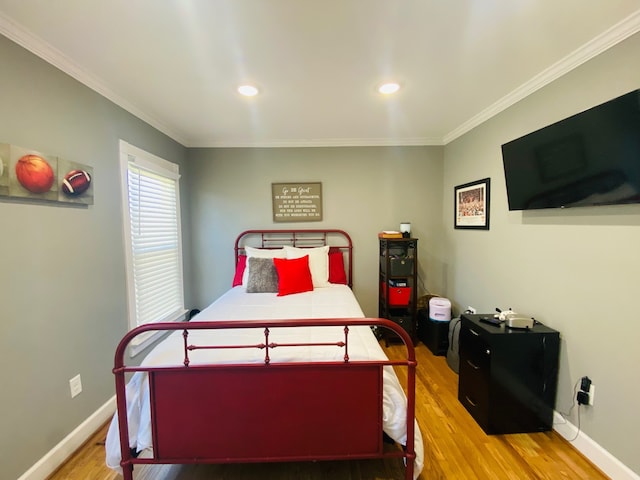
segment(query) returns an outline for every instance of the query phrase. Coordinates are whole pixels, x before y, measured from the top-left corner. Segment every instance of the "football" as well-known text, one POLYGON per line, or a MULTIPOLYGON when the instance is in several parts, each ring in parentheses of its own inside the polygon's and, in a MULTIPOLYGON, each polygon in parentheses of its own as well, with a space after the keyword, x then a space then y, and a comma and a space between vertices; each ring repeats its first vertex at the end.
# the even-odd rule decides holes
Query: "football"
POLYGON ((46 160, 39 156, 29 154, 21 157, 17 162, 15 168, 17 179, 22 186, 33 193, 44 193, 50 190, 54 182, 54 173, 52 167, 46 160))
POLYGON ((90 187, 91 181, 91 177, 88 172, 81 170, 72 170, 66 174, 62 182, 62 190, 66 195, 75 196, 82 194, 90 187))

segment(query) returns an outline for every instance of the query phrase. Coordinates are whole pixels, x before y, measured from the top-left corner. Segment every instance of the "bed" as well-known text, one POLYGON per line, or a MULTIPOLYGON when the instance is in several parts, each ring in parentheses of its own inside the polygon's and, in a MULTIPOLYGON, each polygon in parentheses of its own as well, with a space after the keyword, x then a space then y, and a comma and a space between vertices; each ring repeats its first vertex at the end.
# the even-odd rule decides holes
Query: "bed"
POLYGON ((417 478, 423 466, 423 440, 415 418, 415 357, 411 339, 402 328, 385 319, 365 318, 352 292, 353 248, 349 234, 340 230, 249 230, 239 234, 234 246, 236 270, 232 288, 188 322, 144 325, 127 333, 116 349, 114 371, 116 383, 117 410, 109 429, 106 445, 107 465, 122 472, 125 480, 132 480, 134 465, 164 464, 273 462, 403 457, 406 480, 417 478), (133 339, 156 329, 170 332, 137 366, 126 366, 127 348, 133 339), (406 359, 389 361, 370 327, 392 329, 406 345, 406 359), (384 449, 385 436, 403 448, 384 449), (405 390, 395 372, 405 375, 405 390))

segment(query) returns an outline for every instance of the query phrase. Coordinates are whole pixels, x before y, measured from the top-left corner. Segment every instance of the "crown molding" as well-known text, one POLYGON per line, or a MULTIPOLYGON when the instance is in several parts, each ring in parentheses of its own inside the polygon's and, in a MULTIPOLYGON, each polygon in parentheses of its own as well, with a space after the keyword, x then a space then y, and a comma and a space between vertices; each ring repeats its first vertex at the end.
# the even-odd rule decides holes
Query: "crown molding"
POLYGON ((399 146, 443 146, 442 138, 433 138, 425 137, 423 138, 344 138, 312 139, 295 140, 291 139, 273 140, 266 141, 251 139, 242 139, 231 141, 225 141, 201 139, 190 142, 188 146, 195 148, 290 148, 313 147, 336 147, 399 146))
POLYGON ((254 139, 243 139, 236 141, 218 141, 214 139, 190 139, 185 135, 177 133, 158 120, 150 116, 111 90, 100 80, 79 66, 63 53, 32 33, 9 17, 0 11, 0 33, 37 56, 101 95, 184 146, 194 148, 287 148, 310 147, 355 146, 407 146, 442 145, 442 138, 417 138, 395 139, 380 138, 332 139, 307 139, 301 140, 289 139, 262 141, 254 139))
POLYGON ((537 75, 513 91, 462 124, 441 138, 381 138, 279 140, 261 141, 252 140, 222 141, 202 139, 189 139, 183 134, 177 132, 144 112, 109 89, 104 83, 72 61, 61 52, 44 41, 1 12, 0 13, 0 33, 47 62, 184 146, 196 148, 282 148, 348 146, 421 146, 428 145, 439 146, 447 144, 500 113, 516 103, 634 34, 640 31, 640 9, 537 75))
POLYGON ((103 82, 76 64, 67 56, 19 24, 2 12, 0 12, 0 33, 37 56, 96 92, 179 143, 185 145, 184 136, 174 131, 161 122, 147 114, 109 89, 103 82))
POLYGON ((447 144, 473 129, 533 93, 631 36, 640 31, 640 9, 612 27, 540 73, 507 95, 479 113, 446 135, 442 138, 443 145, 447 144))

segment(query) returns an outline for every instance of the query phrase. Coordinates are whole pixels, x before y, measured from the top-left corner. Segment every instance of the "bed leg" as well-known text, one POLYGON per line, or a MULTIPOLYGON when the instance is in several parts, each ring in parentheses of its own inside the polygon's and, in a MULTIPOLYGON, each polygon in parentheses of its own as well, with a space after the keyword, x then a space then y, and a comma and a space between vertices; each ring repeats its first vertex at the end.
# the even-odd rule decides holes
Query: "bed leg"
POLYGON ((133 466, 132 464, 129 464, 122 466, 123 470, 123 479, 126 480, 133 480, 133 466))
POLYGON ((407 462, 405 470, 405 480, 413 480, 414 474, 414 464, 412 459, 407 459, 407 462))

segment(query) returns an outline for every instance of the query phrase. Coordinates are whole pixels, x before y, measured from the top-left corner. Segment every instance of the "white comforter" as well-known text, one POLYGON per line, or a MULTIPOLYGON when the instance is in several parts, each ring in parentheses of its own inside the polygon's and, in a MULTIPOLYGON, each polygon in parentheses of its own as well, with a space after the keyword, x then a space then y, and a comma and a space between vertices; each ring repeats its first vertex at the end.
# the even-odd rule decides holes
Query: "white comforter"
MULTIPOLYGON (((362 318, 364 315, 351 290, 343 285, 333 285, 308 292, 280 297, 270 293, 246 293, 245 287, 234 287, 195 317, 193 321, 269 319, 332 318, 362 318)), ((148 382, 144 373, 136 373, 127 385, 128 418, 131 447, 141 451, 152 448, 148 382)), ((398 443, 406 444, 406 397, 391 366, 384 369, 383 418, 383 430, 398 443)), ((269 341, 278 343, 333 342, 343 339, 343 327, 286 327, 270 329, 269 341)), ((241 344, 258 343, 264 341, 263 329, 235 329, 231 330, 208 330, 190 331, 189 344, 241 344)), ((287 347, 272 349, 269 354, 272 362, 319 360, 343 360, 344 350, 336 347, 287 347)), ((264 351, 256 349, 224 349, 220 350, 197 350, 190 353, 191 364, 264 361, 264 351)), ((349 330, 349 356, 351 360, 374 359, 387 359, 377 340, 368 327, 356 327, 349 330)), ((183 344, 182 331, 176 331, 154 348, 143 361, 143 365, 172 365, 181 364, 183 359, 183 344)), ((111 423, 106 442, 106 460, 109 467, 120 471, 120 452, 117 417, 117 412, 111 423)), ((415 436, 415 448, 416 456, 414 477, 418 476, 423 466, 423 444, 421 434, 416 421, 415 436)))

